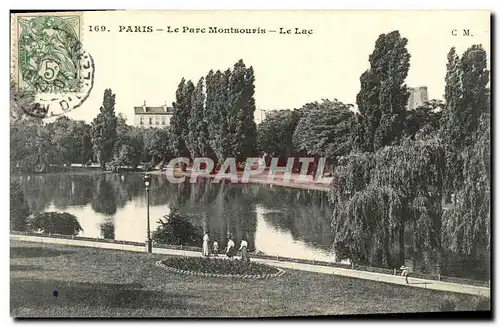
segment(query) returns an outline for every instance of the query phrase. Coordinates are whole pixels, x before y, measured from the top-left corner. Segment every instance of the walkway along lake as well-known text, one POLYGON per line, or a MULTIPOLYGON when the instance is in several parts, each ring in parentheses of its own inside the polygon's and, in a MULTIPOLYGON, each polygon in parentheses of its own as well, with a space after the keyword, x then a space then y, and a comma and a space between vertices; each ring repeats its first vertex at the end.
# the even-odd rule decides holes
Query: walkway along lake
MULTIPOLYGON (((335 256, 331 251, 332 237, 330 226, 332 211, 328 204, 327 192, 322 191, 280 187, 261 184, 247 184, 213 183, 209 180, 200 178, 198 183, 170 184, 165 175, 153 175, 150 196, 150 222, 152 231, 157 227, 157 222, 175 206, 188 215, 191 222, 196 226, 208 229, 211 240, 218 240, 220 249, 225 246, 225 237, 229 231, 232 235, 238 247, 242 237, 247 239, 250 251, 301 259, 311 259, 325 261, 335 261, 335 256)), ((110 173, 80 173, 37 174, 12 177, 19 180, 26 199, 32 212, 58 211, 71 213, 77 217, 83 229, 79 236, 92 237, 141 242, 146 239, 146 196, 141 173, 114 174, 110 173)))

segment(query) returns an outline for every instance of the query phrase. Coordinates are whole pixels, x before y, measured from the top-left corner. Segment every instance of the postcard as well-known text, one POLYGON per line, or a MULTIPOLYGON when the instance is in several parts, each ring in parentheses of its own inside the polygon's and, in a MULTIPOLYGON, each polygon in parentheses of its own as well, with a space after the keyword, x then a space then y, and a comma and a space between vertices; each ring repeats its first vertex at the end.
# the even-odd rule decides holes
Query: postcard
POLYGON ((111 11, 10 12, 10 311, 12 318, 134 318, 329 317, 413 317, 424 314, 434 317, 451 313, 491 319, 491 74, 491 14, 487 11, 422 10, 418 11, 111 11))

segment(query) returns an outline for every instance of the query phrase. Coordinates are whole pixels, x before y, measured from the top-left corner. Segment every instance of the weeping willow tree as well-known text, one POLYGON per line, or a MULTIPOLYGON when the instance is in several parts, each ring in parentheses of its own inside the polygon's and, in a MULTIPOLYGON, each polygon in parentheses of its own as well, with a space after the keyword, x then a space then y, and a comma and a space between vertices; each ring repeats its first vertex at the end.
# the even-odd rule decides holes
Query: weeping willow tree
POLYGON ((393 267, 396 262, 391 250, 395 245, 399 250, 399 264, 404 263, 407 250, 412 255, 424 251, 438 252, 440 245, 442 180, 444 171, 444 152, 438 140, 434 139, 420 139, 413 142, 408 140, 400 145, 386 147, 374 153, 354 153, 342 159, 334 174, 335 178, 334 185, 330 193, 330 200, 334 208, 332 220, 332 227, 334 234, 334 248, 340 259, 347 259, 360 264, 373 264, 393 267), (404 238, 407 230, 412 231, 408 239, 404 238), (409 250, 405 249, 405 244, 409 244, 409 250))
POLYGON ((463 185, 456 193, 450 206, 443 216, 443 234, 442 241, 445 248, 466 259, 469 264, 481 264, 485 272, 489 269, 489 254, 491 243, 491 209, 490 200, 491 194, 490 189, 491 177, 490 138, 490 115, 486 113, 481 116, 478 129, 474 136, 474 142, 472 146, 466 148, 461 154, 463 163, 462 167, 463 185))
POLYGON ((455 49, 451 49, 448 58, 446 81, 446 105, 442 114, 440 135, 446 148, 447 162, 447 174, 444 187, 447 202, 451 200, 448 208, 443 215, 443 247, 453 253, 453 261, 463 260, 463 264, 451 263, 455 266, 463 266, 468 273, 473 275, 472 269, 478 269, 478 276, 485 277, 489 269, 489 255, 491 239, 490 200, 490 138, 490 123, 491 97, 489 88, 490 74, 486 52, 481 45, 473 45, 465 51, 461 57, 456 54, 455 49))

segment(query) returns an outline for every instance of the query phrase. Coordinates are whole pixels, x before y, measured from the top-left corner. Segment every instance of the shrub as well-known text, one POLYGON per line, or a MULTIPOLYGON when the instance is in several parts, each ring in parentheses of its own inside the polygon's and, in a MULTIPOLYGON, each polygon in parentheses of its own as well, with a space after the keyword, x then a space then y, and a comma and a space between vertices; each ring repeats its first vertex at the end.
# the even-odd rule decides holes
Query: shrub
POLYGON ((68 235, 76 235, 83 230, 75 216, 66 212, 62 213, 58 212, 45 212, 43 213, 39 213, 35 215, 30 217, 28 224, 29 231, 37 232, 41 231, 44 233, 48 233, 68 235))
POLYGON ((158 223, 160 224, 154 232, 153 230, 153 240, 160 243, 175 245, 196 246, 200 246, 202 242, 202 235, 201 231, 187 220, 187 217, 174 208, 169 215, 164 216, 164 219, 160 219, 158 223))
POLYGON ((167 266, 183 270, 204 273, 239 275, 254 275, 273 274, 278 272, 277 268, 261 264, 250 262, 249 263, 241 260, 214 259, 202 257, 171 257, 161 262, 167 266))

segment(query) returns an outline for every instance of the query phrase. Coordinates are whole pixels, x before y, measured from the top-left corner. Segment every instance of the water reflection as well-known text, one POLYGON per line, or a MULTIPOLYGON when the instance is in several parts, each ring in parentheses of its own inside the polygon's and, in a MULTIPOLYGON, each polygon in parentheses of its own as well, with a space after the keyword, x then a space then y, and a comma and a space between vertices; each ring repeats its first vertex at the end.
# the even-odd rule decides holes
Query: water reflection
POLYGON ((114 221, 110 219, 109 219, 100 225, 101 230, 101 234, 100 236, 105 239, 115 239, 115 228, 114 221))
MULTIPOLYGON (((115 214, 117 210, 117 207, 115 195, 115 190, 109 181, 105 180, 107 176, 103 175, 98 178, 96 183, 96 187, 93 193, 91 203, 92 208, 95 212, 103 214, 107 216, 111 216, 115 214)), ((58 203, 55 203, 56 208, 58 203)))
MULTIPOLYGON (((250 251, 259 251, 267 254, 321 260, 335 260, 330 251, 332 240, 330 229, 331 208, 328 206, 326 192, 295 189, 252 184, 235 184, 223 183, 217 184, 201 179, 196 183, 170 184, 164 175, 153 175, 150 196, 150 223, 153 231, 156 227, 159 219, 170 212, 174 206, 187 215, 192 224, 209 232, 212 241, 217 240, 221 249, 226 245, 226 236, 230 233, 238 246, 241 239, 247 240, 250 251)), ((95 172, 91 173, 54 174, 13 177, 19 180, 31 212, 55 211, 68 212, 78 217, 80 223, 84 230, 82 236, 134 241, 144 241, 146 237, 146 199, 141 173, 116 174, 95 172)))

